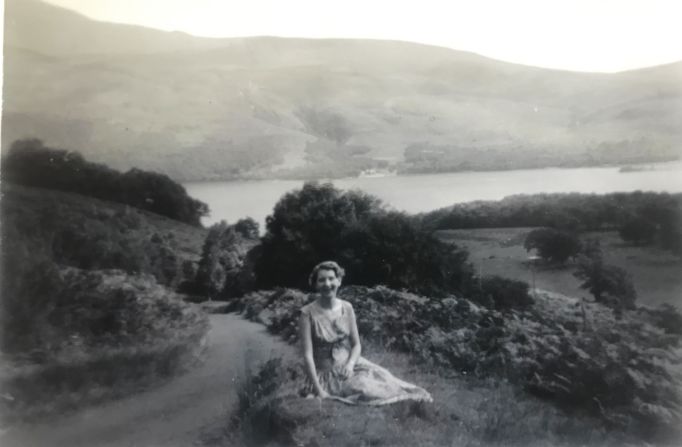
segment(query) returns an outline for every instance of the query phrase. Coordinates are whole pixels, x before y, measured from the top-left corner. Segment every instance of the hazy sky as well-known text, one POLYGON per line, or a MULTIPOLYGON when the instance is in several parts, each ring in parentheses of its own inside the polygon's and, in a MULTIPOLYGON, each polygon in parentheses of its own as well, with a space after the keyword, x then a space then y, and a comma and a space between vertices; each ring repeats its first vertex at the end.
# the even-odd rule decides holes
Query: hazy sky
POLYGON ((52 3, 76 10, 94 19, 137 24, 168 30, 179 30, 196 35, 218 37, 265 35, 293 37, 326 37, 396 39, 444 46, 474 52, 498 59, 537 66, 588 71, 616 71, 682 60, 682 27, 680 23, 682 2, 675 0, 424 0, 415 1, 335 0, 48 0, 52 3))

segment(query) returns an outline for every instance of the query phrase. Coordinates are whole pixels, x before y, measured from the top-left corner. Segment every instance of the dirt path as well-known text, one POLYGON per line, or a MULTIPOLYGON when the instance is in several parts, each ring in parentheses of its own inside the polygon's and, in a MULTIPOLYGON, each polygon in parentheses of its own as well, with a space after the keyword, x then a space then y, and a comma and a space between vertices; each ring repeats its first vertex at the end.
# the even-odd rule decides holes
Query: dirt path
POLYGON ((235 404, 238 385, 250 369, 255 370, 257 364, 269 358, 291 354, 292 348, 268 335, 263 326, 243 320, 240 316, 231 315, 212 315, 208 350, 205 363, 195 369, 156 388, 105 404, 85 409, 38 424, 13 427, 0 436, 0 444, 4 447, 106 447, 153 447, 157 446, 184 447, 195 445, 202 434, 225 425, 227 416, 235 404))

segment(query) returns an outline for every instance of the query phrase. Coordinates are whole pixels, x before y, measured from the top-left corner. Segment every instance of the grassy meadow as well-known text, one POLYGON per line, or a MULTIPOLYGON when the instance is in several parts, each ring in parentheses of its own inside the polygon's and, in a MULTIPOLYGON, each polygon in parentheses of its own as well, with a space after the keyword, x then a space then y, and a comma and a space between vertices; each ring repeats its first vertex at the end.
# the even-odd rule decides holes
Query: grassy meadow
MULTIPOLYGON (((616 231, 586 233, 584 237, 600 239, 606 262, 624 269, 631 275, 637 292, 637 303, 643 305, 655 305, 666 303, 682 308, 682 260, 670 253, 654 246, 634 246, 623 242, 616 231)), ((440 239, 447 242, 453 242, 469 251, 471 260, 479 272, 485 275, 497 275, 513 279, 522 280, 532 284, 533 280, 533 272, 528 262, 529 253, 523 247, 525 236, 534 228, 488 228, 484 229, 469 229, 443 230, 436 233, 440 239)), ((535 288, 555 292, 570 296, 592 298, 588 292, 580 288, 580 281, 572 275, 574 269, 570 261, 563 267, 549 267, 537 265, 535 269, 535 288)))

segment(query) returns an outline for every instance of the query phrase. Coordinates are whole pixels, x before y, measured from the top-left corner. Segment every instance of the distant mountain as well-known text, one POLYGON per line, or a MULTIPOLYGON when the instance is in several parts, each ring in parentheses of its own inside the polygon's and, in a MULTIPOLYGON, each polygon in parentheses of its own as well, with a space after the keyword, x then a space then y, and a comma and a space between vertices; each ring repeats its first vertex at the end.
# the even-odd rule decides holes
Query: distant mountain
POLYGON ((33 0, 7 0, 5 8, 5 76, 2 150, 19 137, 38 137, 50 146, 78 150, 88 158, 121 169, 135 167, 163 172, 178 180, 221 179, 240 177, 285 176, 309 177, 356 174, 365 169, 391 167, 407 172, 635 162, 677 158, 682 146, 682 63, 612 74, 566 72, 504 63, 466 52, 404 42, 365 40, 254 38, 212 39, 118 24, 98 22, 69 11, 33 0))

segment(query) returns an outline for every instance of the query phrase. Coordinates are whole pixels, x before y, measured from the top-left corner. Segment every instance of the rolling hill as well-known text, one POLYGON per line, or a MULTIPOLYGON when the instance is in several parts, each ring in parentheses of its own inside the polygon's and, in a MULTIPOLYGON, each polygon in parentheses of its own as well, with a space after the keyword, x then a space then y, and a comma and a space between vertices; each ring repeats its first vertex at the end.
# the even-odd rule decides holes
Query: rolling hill
POLYGON ((135 167, 162 172, 180 181, 278 176, 312 177, 356 174, 364 169, 389 166, 406 172, 624 163, 678 158, 682 144, 682 62, 615 74, 566 72, 512 64, 461 51, 397 41, 322 39, 288 39, 269 37, 214 39, 91 20, 73 12, 33 0, 7 0, 5 12, 3 151, 17 138, 38 137, 48 145, 77 150, 90 159, 121 169, 135 167))

